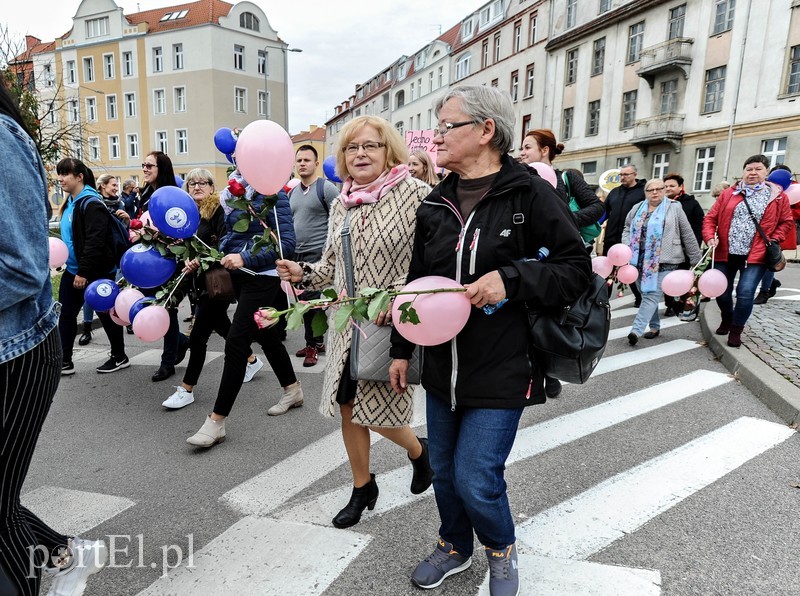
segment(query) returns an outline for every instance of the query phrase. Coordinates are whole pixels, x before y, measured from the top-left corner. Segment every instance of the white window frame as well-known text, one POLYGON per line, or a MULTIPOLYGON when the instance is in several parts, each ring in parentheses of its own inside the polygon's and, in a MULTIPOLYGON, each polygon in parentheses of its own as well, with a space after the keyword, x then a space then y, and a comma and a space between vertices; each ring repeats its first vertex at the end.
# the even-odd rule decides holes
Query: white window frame
POLYGON ((669 171, 670 162, 669 161, 670 156, 669 152, 653 153, 653 163, 652 178, 663 178, 669 171))
POLYGON ((670 9, 668 15, 668 40, 678 39, 684 37, 685 21, 687 7, 686 3, 670 9))
POLYGON ((537 32, 538 18, 538 13, 535 12, 530 15, 528 20, 529 24, 528 41, 530 47, 536 43, 537 32))
POLYGON ((727 31, 731 30, 733 24, 735 8, 735 0, 714 0, 714 15, 712 23, 712 31, 711 35, 718 35, 727 31))
POLYGON ((89 151, 89 160, 95 162, 99 162, 101 158, 101 152, 100 141, 99 137, 95 136, 87 137, 87 144, 89 151))
POLYGON ((162 46, 152 47, 152 69, 153 73, 159 73, 163 72, 163 50, 162 46))
POLYGON ((787 79, 786 94, 796 94, 800 93, 800 45, 796 45, 789 48, 789 60, 787 74, 787 79))
POLYGON ((119 135, 108 135, 109 159, 121 159, 121 153, 120 140, 119 135))
POLYGON ((168 135, 166 130, 154 130, 155 149, 164 153, 167 154, 169 153, 168 148, 168 135))
POLYGON ((103 55, 103 65, 104 79, 107 80, 115 79, 115 59, 113 53, 107 53, 103 55))
POLYGON ((257 74, 263 76, 267 73, 267 69, 268 51, 263 50, 259 48, 257 56, 257 74))
POLYGON ((137 114, 136 97, 136 92, 129 92, 124 94, 125 110, 125 118, 135 118, 137 114))
POLYGON ((187 108, 187 95, 185 86, 178 86, 173 88, 173 107, 175 113, 179 113, 186 112, 187 108))
POLYGON ((234 112, 239 113, 247 113, 247 89, 240 87, 234 87, 234 112))
POLYGON ((514 70, 511 74, 510 87, 510 92, 513 103, 514 102, 518 101, 519 95, 519 72, 514 70))
POLYGON ((153 113, 156 115, 161 115, 166 114, 167 109, 165 88, 160 88, 158 89, 153 89, 153 113))
POLYGON ((574 27, 577 23, 577 0, 567 0, 566 5, 566 29, 570 29, 574 27))
POLYGON ((761 153, 770 160, 770 164, 769 169, 773 168, 774 166, 784 164, 788 137, 778 137, 780 138, 763 139, 761 146, 761 153))
POLYGON ((526 89, 525 98, 531 97, 534 95, 535 77, 535 64, 529 64, 526 68, 526 89))
POLYGON ((475 31, 474 22, 472 18, 462 23, 462 41, 470 39, 474 36, 475 31))
POLYGON ((715 147, 701 147, 696 150, 696 155, 695 172, 693 186, 693 192, 708 192, 712 189, 713 173, 713 167, 715 159, 715 147))
POLYGON ((601 117, 601 106, 602 108, 601 100, 597 99, 589 102, 587 106, 587 115, 586 136, 597 136, 599 132, 601 117))
POLYGON ((122 69, 123 77, 130 77, 134 76, 135 71, 134 60, 134 56, 132 51, 127 51, 122 53, 122 69))
POLYGON ((637 104, 638 102, 638 90, 629 90, 631 91, 624 92, 622 98, 622 111, 620 125, 620 129, 623 130, 631 128, 635 125, 637 104))
POLYGON ((266 101, 267 97, 264 90, 258 90, 257 99, 257 107, 259 116, 266 116, 266 101))
POLYGON ((86 122, 97 122, 98 116, 97 100, 95 96, 90 96, 85 98, 85 102, 86 122))
POLYGON ((514 23, 513 42, 513 53, 518 53, 521 49, 522 21, 520 20, 514 23))
POLYGON ((187 154, 189 151, 188 130, 184 128, 175 130, 176 142, 176 154, 187 154))
POLYGON ((643 45, 645 26, 645 21, 641 21, 634 24, 629 27, 629 36, 626 57, 626 64, 630 64, 639 61, 643 45))
POLYGON ((88 19, 85 21, 86 31, 86 39, 92 39, 109 35, 109 17, 100 17, 102 18, 88 19))
POLYGON ((173 53, 173 70, 183 70, 185 66, 184 58, 183 43, 176 43, 172 45, 173 53))
POLYGON ((575 47, 567 51, 565 57, 565 85, 572 85, 577 81, 577 77, 579 53, 579 48, 575 47))
POLYGON ((66 102, 67 112, 67 123, 76 123, 80 121, 81 116, 79 103, 77 99, 71 99, 66 102))
POLYGON ((92 82, 95 80, 94 63, 92 55, 82 59, 84 82, 92 82))
POLYGON ((677 112, 679 99, 678 94, 678 88, 679 82, 677 78, 660 82, 659 109, 659 114, 664 115, 677 112))
POLYGON ((139 144, 138 133, 129 133, 126 137, 126 147, 128 154, 128 158, 139 158, 139 144))
POLYGON ((574 107, 569 107, 562 110, 562 121, 561 125, 562 133, 562 139, 566 140, 572 138, 574 131, 574 107))
POLYGON ((602 74, 604 70, 606 39, 605 37, 601 37, 593 42, 593 46, 592 67, 591 76, 594 76, 602 74))
POLYGON ((725 83, 727 75, 727 67, 725 65, 706 70, 705 77, 704 88, 703 105, 701 113, 705 114, 709 113, 718 112, 722 110, 724 102, 725 83), (709 77, 716 76, 712 73, 723 75, 712 79, 709 77))
POLYGON ((457 81, 467 77, 470 75, 470 69, 471 53, 467 52, 458 58, 456 62, 456 77, 455 77, 457 81))
POLYGON ((75 60, 67 60, 65 63, 65 79, 66 83, 71 84, 77 83, 76 66, 75 60))
POLYGON ((245 70, 245 47, 238 44, 234 44, 233 55, 233 66, 234 70, 243 71, 245 70))

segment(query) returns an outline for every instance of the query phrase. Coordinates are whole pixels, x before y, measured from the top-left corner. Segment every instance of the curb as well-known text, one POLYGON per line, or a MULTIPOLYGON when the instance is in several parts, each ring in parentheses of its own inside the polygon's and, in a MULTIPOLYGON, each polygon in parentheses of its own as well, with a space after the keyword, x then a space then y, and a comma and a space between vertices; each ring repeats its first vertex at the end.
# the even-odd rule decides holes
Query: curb
POLYGON ((771 410, 789 425, 797 424, 800 417, 800 389, 784 378, 766 363, 746 348, 746 338, 741 348, 733 348, 727 345, 726 336, 718 336, 714 332, 721 322, 720 312, 714 301, 706 304, 700 318, 702 333, 709 346, 720 361, 739 381, 771 410))

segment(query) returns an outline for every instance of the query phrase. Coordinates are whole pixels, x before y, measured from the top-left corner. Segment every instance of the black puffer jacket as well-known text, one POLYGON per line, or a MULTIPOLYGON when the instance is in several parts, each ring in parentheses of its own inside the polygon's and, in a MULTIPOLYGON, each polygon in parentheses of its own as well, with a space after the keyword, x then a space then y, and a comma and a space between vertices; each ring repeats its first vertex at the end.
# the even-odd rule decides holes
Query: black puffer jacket
POLYGON ((621 242, 622 235, 626 218, 632 207, 645 199, 644 187, 647 182, 643 179, 637 179, 635 185, 631 187, 618 186, 611 191, 605 201, 605 208, 607 219, 604 241, 604 252, 607 252, 610 247, 621 242))
POLYGON ((111 215, 102 200, 90 200, 86 198, 80 198, 76 202, 73 214, 72 230, 75 253, 78 260, 78 275, 90 281, 108 277, 118 265, 115 257, 111 234, 111 215))
MULTIPOLYGON (((528 351, 527 318, 522 301, 544 308, 555 308, 574 301, 588 285, 592 265, 568 208, 550 185, 525 166, 504 155, 501 168, 490 190, 464 223, 455 198, 458 175, 451 174, 424 200, 417 213, 417 227, 408 281, 430 275, 440 275, 470 284, 491 271, 499 270, 504 280, 509 303, 491 315, 473 307, 467 325, 452 342, 424 349, 423 387, 455 406, 513 408, 544 402, 543 377, 537 366, 531 367, 528 351), (526 245, 526 256, 535 256, 541 247, 547 247, 551 254, 545 262, 519 260, 523 240, 526 245)), ((414 348, 394 332, 392 357, 409 358, 414 348)))
POLYGON ((584 227, 598 222, 603 214, 604 210, 603 204, 585 181, 582 175, 573 170, 565 170, 566 176, 569 183, 569 193, 563 179, 564 172, 560 170, 555 170, 557 177, 557 184, 556 189, 568 206, 570 194, 574 197, 580 209, 572 214, 577 226, 584 227))

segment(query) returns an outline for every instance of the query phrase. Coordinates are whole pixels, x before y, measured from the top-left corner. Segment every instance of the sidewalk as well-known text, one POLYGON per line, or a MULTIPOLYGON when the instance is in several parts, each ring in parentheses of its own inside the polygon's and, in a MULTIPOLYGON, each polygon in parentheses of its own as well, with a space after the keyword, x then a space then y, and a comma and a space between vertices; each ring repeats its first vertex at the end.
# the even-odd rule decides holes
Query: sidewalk
MULTIPOLYGON (((715 301, 705 303, 701 318, 702 332, 712 350, 726 367, 753 393, 785 421, 790 424, 800 423, 800 315, 794 313, 800 309, 800 261, 789 262, 784 270, 776 274, 782 285, 774 298, 764 305, 756 305, 743 334, 743 346, 737 349, 727 346, 726 337, 713 334, 720 322, 720 315, 715 301)), ((786 257, 794 257, 795 251, 787 251, 786 257)))

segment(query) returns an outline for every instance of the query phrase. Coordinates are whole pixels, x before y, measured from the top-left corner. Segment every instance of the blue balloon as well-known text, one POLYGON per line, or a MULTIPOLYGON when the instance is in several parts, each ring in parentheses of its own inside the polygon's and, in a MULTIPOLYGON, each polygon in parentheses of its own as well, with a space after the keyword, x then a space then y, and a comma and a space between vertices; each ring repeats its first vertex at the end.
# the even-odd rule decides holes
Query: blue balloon
POLYGON ((160 232, 171 238, 189 238, 196 232, 200 221, 200 216, 198 208, 194 200, 186 191, 176 187, 167 186, 156 189, 150 200, 148 209, 153 222, 160 232))
POLYGON ((119 288, 113 280, 105 279, 100 279, 91 283, 86 287, 84 295, 85 302, 94 310, 98 312, 105 312, 114 307, 116 298, 119 293, 119 288))
POLYGON ((214 139, 214 144, 219 151, 224 154, 232 154, 235 149, 237 140, 233 133, 232 129, 226 127, 222 127, 215 132, 214 139))
POLYGON ((132 324, 135 317, 140 311, 146 307, 151 305, 155 302, 156 298, 153 296, 145 296, 134 303, 131 307, 129 313, 129 320, 132 324))
POLYGON ((791 172, 782 169, 778 169, 771 173, 766 179, 782 187, 784 191, 787 189, 792 182, 792 176, 791 172))
POLYGON ((329 156, 324 160, 323 165, 323 170, 326 178, 335 183, 340 183, 343 181, 337 175, 335 170, 336 164, 336 160, 335 156, 329 156))
POLYGON ((232 153, 227 153, 225 156, 227 160, 228 161, 232 164, 235 164, 234 158, 232 153))
POLYGON ((184 180, 179 175, 175 174, 175 182, 178 188, 183 188, 184 182, 184 180))
POLYGON ((120 265, 124 278, 132 285, 141 288, 151 288, 159 286, 169 280, 177 267, 177 262, 174 258, 164 257, 154 248, 149 248, 142 244, 136 244, 123 254, 120 265))

